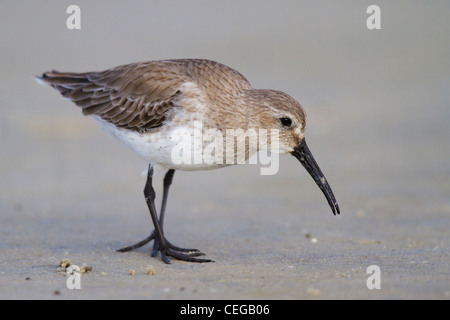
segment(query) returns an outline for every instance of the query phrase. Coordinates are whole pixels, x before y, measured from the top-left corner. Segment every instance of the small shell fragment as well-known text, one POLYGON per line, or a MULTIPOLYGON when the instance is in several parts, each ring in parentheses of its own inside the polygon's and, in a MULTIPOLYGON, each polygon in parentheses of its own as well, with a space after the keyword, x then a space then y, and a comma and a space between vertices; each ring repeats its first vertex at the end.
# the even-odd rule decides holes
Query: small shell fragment
POLYGON ((58 265, 60 267, 64 269, 68 268, 71 264, 71 263, 68 259, 64 259, 60 261, 58 265))
POLYGON ((146 274, 149 275, 155 275, 155 273, 154 269, 150 266, 146 267, 146 274))
POLYGON ((80 269, 80 270, 82 274, 85 273, 91 272, 93 270, 92 266, 91 266, 84 264, 83 265, 80 269))

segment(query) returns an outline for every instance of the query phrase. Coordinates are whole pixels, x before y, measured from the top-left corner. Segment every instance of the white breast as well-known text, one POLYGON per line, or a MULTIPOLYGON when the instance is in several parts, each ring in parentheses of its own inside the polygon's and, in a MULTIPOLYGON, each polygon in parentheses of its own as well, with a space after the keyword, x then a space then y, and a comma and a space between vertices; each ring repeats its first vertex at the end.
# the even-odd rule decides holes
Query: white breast
POLYGON ((214 161, 203 156, 203 152, 205 145, 200 139, 195 127, 177 126, 176 129, 168 127, 163 128, 154 132, 144 133, 117 127, 113 124, 106 121, 97 116, 93 116, 101 129, 120 141, 150 164, 157 165, 170 169, 189 171, 200 170, 208 170, 220 168, 228 165, 225 164, 217 164, 214 161), (184 161, 180 160, 180 147, 186 149, 186 144, 183 144, 183 137, 190 140, 189 146, 190 160, 184 161), (183 132, 183 136, 179 135, 183 132), (201 159, 200 163, 197 159, 201 159))

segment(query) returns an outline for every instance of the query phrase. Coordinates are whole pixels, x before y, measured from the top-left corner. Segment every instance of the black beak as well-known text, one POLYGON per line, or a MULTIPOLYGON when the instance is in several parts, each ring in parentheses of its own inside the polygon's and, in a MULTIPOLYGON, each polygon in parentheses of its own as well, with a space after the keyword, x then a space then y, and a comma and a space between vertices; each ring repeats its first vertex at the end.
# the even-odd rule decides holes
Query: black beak
POLYGON ((340 214, 340 210, 338 204, 332 191, 325 177, 310 151, 304 138, 301 143, 297 146, 291 154, 297 158, 305 168, 312 177, 324 194, 332 210, 334 215, 340 214))

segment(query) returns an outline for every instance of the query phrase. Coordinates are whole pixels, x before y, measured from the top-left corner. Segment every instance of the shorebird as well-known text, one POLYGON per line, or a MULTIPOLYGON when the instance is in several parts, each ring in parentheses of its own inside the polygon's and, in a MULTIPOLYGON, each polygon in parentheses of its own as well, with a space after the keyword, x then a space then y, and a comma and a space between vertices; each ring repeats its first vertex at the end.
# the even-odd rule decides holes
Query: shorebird
MULTIPOLYGON (((182 129, 188 132, 191 136, 195 121, 202 121, 206 128, 211 128, 224 132, 229 129, 267 129, 279 132, 277 153, 290 153, 299 160, 323 192, 334 215, 339 214, 340 210, 330 186, 307 146, 304 136, 306 121, 306 114, 302 106, 294 99, 285 93, 276 90, 254 89, 246 78, 236 70, 214 61, 199 59, 177 59, 134 63, 120 66, 99 72, 74 73, 53 71, 47 72, 36 78, 39 82, 50 85, 81 108, 84 115, 93 116, 101 128, 119 140, 148 162, 147 179, 144 190, 145 199, 149 209, 154 228, 149 237, 134 245, 118 250, 124 252, 134 250, 154 240, 151 256, 156 256, 159 252, 164 263, 170 263, 169 257, 181 260, 195 262, 211 262, 211 260, 198 257, 205 254, 196 249, 181 248, 174 245, 165 238, 163 229, 164 219, 169 191, 175 170, 204 170, 220 168, 231 164, 227 162, 174 163, 173 154, 175 143, 172 134, 176 129, 182 129), (159 218, 155 205, 156 194, 152 183, 156 168, 166 171, 164 178, 162 202, 159 218)), ((246 149, 245 158, 248 159, 258 149, 250 152, 246 149)), ((194 152, 204 152, 203 147, 193 147, 194 152)), ((269 144, 276 143, 270 140, 269 144)))

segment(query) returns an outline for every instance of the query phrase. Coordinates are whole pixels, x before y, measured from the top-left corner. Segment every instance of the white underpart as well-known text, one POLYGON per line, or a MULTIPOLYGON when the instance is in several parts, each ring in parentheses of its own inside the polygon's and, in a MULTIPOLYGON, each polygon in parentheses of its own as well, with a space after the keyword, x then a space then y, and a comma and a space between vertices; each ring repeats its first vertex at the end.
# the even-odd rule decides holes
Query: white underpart
MULTIPOLYGON (((140 133, 136 131, 117 127, 113 124, 106 121, 97 116, 93 116, 100 128, 124 144, 142 158, 157 169, 172 169, 188 171, 201 170, 207 170, 219 168, 226 165, 220 164, 207 164, 204 162, 198 164, 188 163, 176 163, 173 159, 172 152, 180 143, 180 139, 174 139, 175 135, 170 127, 166 127, 154 132, 148 133, 140 133)), ((192 137, 192 156, 202 154, 204 145, 199 141, 195 141, 194 128, 184 126, 176 127, 176 131, 183 131, 192 137), (198 145, 202 146, 199 148, 195 147, 198 145)))

